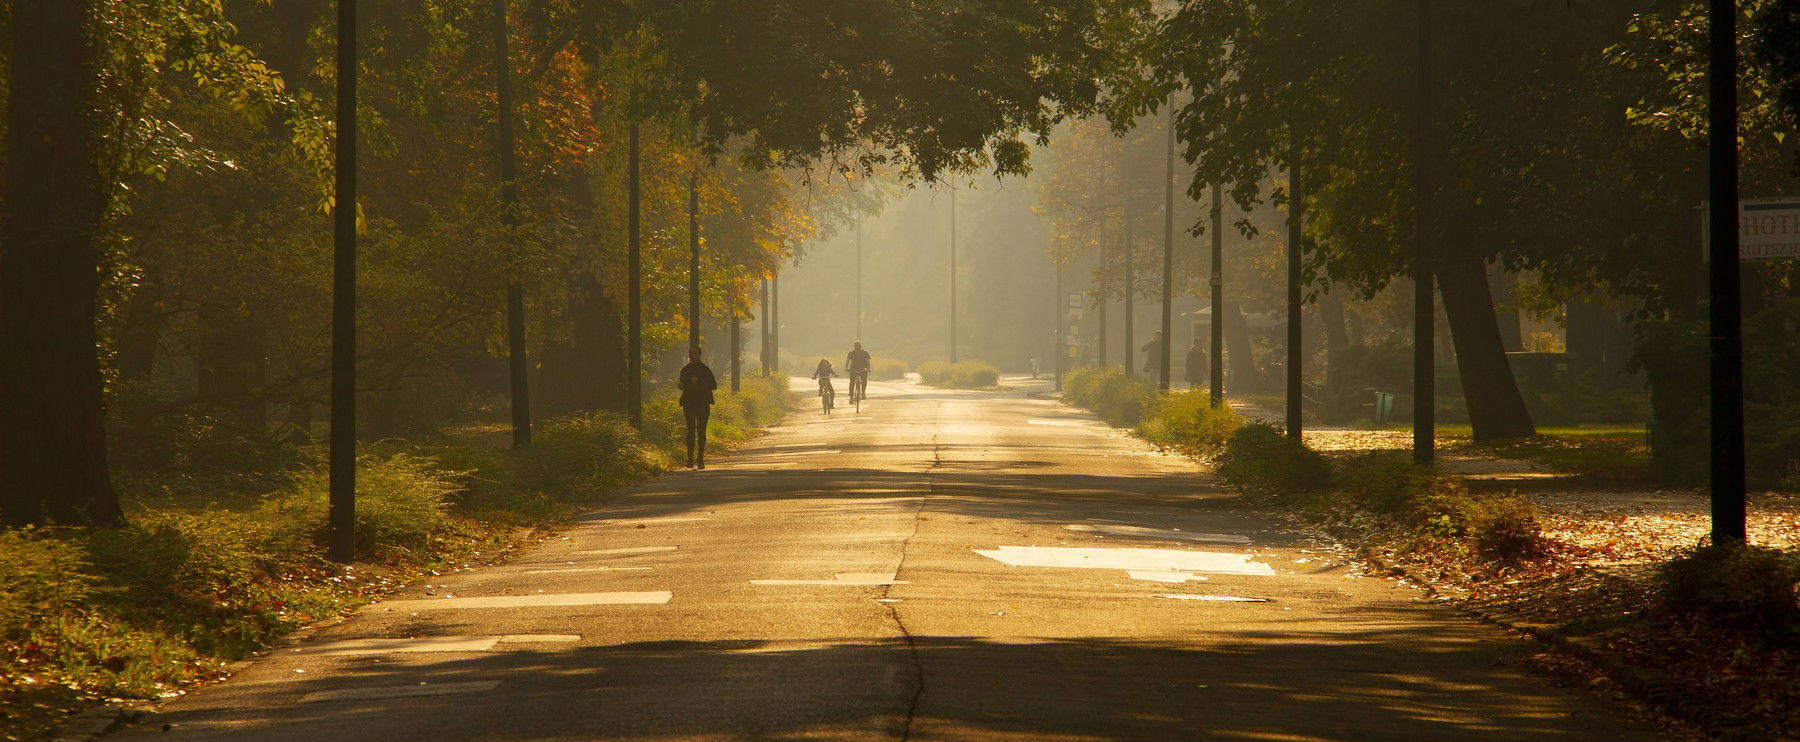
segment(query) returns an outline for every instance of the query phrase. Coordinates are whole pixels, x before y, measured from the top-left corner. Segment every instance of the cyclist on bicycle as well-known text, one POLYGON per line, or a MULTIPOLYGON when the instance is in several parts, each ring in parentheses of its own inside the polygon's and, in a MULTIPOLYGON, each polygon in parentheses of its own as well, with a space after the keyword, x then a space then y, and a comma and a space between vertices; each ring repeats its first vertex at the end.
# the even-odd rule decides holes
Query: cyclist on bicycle
POLYGON ((868 378, 871 367, 871 354, 864 349, 861 341, 855 341, 852 349, 847 355, 845 361, 850 383, 849 389, 852 401, 866 398, 866 393, 868 378))
POLYGON ((831 380, 837 374, 827 359, 821 359, 811 378, 818 380, 819 384, 819 396, 835 393, 831 380))

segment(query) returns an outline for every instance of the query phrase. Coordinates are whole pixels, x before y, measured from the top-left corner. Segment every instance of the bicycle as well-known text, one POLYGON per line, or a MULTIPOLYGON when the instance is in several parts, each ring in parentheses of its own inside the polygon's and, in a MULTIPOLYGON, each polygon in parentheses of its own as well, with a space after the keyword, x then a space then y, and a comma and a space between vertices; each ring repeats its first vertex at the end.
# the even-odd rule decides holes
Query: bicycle
POLYGON ((831 414, 834 406, 835 391, 828 378, 821 380, 820 391, 823 413, 828 416, 831 414))
POLYGON ((867 385, 869 370, 865 369, 857 370, 852 369, 849 376, 849 386, 850 400, 857 412, 860 412, 860 402, 867 397, 867 385))

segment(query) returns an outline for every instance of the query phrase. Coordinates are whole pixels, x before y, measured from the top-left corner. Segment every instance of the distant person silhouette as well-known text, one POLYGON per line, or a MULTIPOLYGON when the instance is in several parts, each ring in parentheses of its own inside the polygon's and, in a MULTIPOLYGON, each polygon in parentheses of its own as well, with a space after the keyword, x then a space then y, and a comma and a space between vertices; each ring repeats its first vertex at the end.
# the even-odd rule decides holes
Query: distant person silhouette
POLYGON ((710 417, 710 406, 715 403, 714 392, 717 388, 717 381, 711 369, 702 362, 702 349, 694 345, 689 352, 689 362, 681 369, 679 377, 680 405, 683 409, 686 426, 685 439, 687 450, 687 466, 705 469, 704 457, 707 425, 710 417))
POLYGON ((868 377, 872 364, 871 356, 860 341, 855 341, 852 349, 847 355, 845 361, 845 367, 849 375, 851 400, 866 398, 868 377))
POLYGON ((1142 373, 1149 374, 1160 368, 1160 362, 1162 358, 1162 334, 1159 329, 1153 335, 1150 341, 1140 348, 1146 357, 1142 373))
POLYGON ((1185 364, 1185 379, 1189 384, 1191 388, 1198 388, 1208 380, 1208 354, 1203 346, 1201 338, 1196 337, 1186 355, 1185 364))

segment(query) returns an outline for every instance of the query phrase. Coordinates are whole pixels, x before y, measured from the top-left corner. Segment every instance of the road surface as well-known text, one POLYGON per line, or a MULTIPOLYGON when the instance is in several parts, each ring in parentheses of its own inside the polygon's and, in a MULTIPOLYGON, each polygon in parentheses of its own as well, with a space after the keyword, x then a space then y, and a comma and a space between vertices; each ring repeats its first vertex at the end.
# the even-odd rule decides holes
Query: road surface
POLYGON ((245 669, 230 681, 180 700, 116 737, 173 740, 676 740, 804 739, 1089 740, 1652 740, 1657 733, 1577 690, 1558 688, 1519 665, 1532 646, 1423 600, 1415 591, 1335 563, 1269 516, 1245 508, 1198 465, 1161 454, 1065 405, 1025 393, 940 391, 903 383, 875 383, 861 412, 824 416, 811 404, 747 449, 714 460, 712 469, 657 478, 511 562, 414 586, 245 669))

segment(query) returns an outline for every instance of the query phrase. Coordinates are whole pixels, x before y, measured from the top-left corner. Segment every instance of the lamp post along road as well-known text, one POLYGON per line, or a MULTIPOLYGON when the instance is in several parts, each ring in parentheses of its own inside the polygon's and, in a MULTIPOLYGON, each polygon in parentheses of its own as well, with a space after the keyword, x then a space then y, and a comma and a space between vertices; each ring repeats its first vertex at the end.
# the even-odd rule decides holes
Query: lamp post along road
POLYGON ((357 205, 356 182, 357 112, 357 71, 356 0, 337 0, 337 88, 334 190, 334 228, 331 381, 328 483, 329 497, 330 559, 345 564, 354 560, 356 425, 355 387, 356 383, 356 306, 357 205))
POLYGON ((1739 234, 1737 72, 1736 38, 1737 8, 1736 0, 1710 0, 1710 16, 1708 185, 1710 209, 1708 214, 1711 426, 1711 496, 1712 540, 1714 544, 1746 543, 1745 463, 1739 234))
POLYGON ((1287 260, 1287 317, 1286 388, 1286 425, 1288 438, 1301 440, 1303 421, 1303 400, 1302 377, 1303 366, 1302 301, 1302 283, 1304 192, 1301 140, 1298 131, 1290 128, 1289 174, 1289 200, 1287 260))
POLYGON ((531 418, 529 398, 529 369, 525 332, 523 287, 517 275, 519 211, 519 200, 514 131, 514 97, 511 83, 506 0, 494 0, 496 72, 498 115, 498 147, 502 208, 502 221, 508 245, 508 281, 506 291, 513 446, 526 447, 531 443, 531 418))
POLYGON ((628 286, 627 397, 629 418, 633 427, 642 429, 642 352, 640 170, 641 161, 640 126, 634 122, 630 127, 628 138, 628 167, 627 171, 628 211, 628 286))
POLYGON ((1433 230, 1431 219, 1431 206, 1435 186, 1431 171, 1431 137, 1433 125, 1431 106, 1431 0, 1418 0, 1418 35, 1415 108, 1415 127, 1412 150, 1415 204, 1414 223, 1415 251, 1413 273, 1415 286, 1414 305, 1414 359, 1413 388, 1414 404, 1413 447, 1415 464, 1428 465, 1434 461, 1435 430, 1434 303, 1434 283, 1431 265, 1433 230))
POLYGON ((1166 123, 1167 135, 1164 218, 1164 235, 1162 277, 1161 342, 1157 352, 1161 355, 1158 367, 1160 391, 1168 391, 1171 386, 1172 308, 1173 290, 1173 258, 1175 188, 1174 184, 1176 169, 1175 151, 1176 139, 1174 124, 1173 96, 1172 95, 1166 123))
POLYGON ((950 234, 949 257, 950 278, 949 287, 949 350, 950 362, 955 363, 958 359, 957 336, 957 265, 956 190, 953 186, 950 193, 950 234))
POLYGON ((690 172, 688 187, 688 224, 690 255, 689 287, 689 348, 700 347, 702 321, 700 311, 700 240, 698 216, 699 200, 697 187, 698 167, 697 162, 690 172))
POLYGON ((863 302, 862 277, 863 259, 862 240, 862 216, 859 211, 855 216, 856 277, 855 282, 855 337, 859 342, 862 338, 863 302))
POLYGON ((1211 266, 1209 283, 1211 292, 1210 383, 1210 401, 1212 407, 1217 408, 1223 405, 1224 364, 1223 313, 1223 284, 1222 280, 1223 248, 1222 187, 1215 182, 1211 187, 1211 266))

